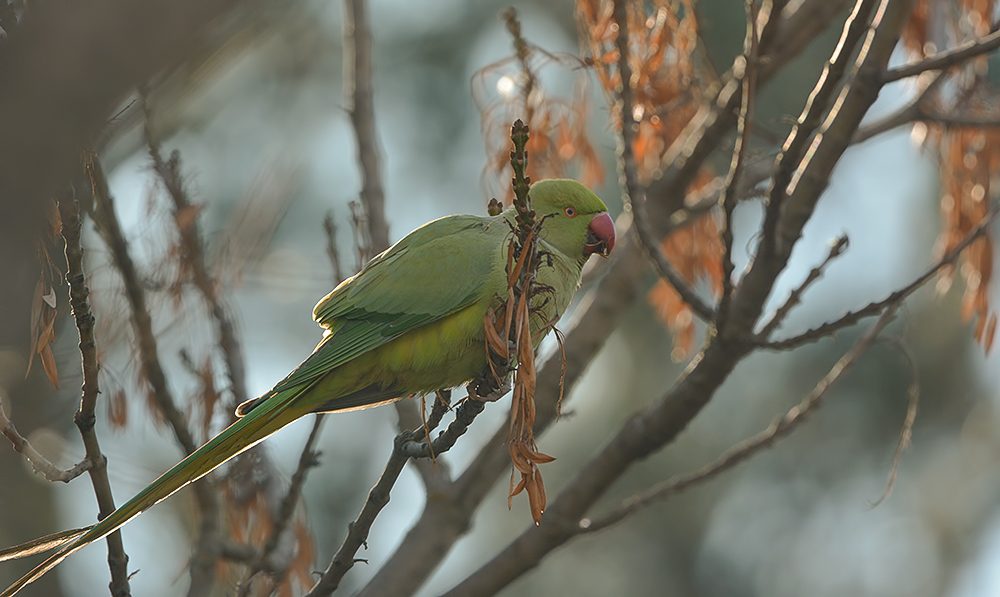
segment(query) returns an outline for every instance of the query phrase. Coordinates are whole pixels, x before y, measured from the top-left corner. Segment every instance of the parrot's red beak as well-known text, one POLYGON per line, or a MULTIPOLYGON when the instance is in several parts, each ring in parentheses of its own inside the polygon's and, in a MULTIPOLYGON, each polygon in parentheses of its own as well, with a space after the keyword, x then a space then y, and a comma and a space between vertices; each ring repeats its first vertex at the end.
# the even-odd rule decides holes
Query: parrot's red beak
POLYGON ((614 222, 607 212, 603 212, 596 215, 589 224, 584 251, 584 254, 588 256, 594 253, 597 253, 606 258, 613 249, 615 242, 615 227, 614 222))

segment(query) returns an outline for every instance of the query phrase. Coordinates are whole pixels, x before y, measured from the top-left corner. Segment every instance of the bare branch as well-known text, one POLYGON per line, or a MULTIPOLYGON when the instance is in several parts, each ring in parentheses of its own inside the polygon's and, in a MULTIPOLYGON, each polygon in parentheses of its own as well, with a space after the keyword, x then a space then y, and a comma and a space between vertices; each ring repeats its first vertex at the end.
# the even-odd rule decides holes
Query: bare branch
MULTIPOLYGON (((85 449, 85 459, 93 464, 89 471, 99 509, 98 521, 109 515, 116 509, 107 470, 107 458, 102 454, 95 428, 95 411, 99 390, 97 349, 94 331, 94 319, 89 302, 89 293, 83 268, 83 247, 81 241, 82 226, 79 203, 74 191, 71 187, 59 203, 67 266, 66 279, 70 288, 70 303, 80 338, 79 349, 81 354, 83 380, 81 401, 74 420, 81 434, 85 449)), ((109 566, 111 575, 110 591, 113 597, 128 597, 130 593, 127 568, 128 558, 125 552, 120 531, 115 531, 107 536, 109 566)))
POLYGON ((969 232, 964 239, 912 282, 880 301, 873 302, 860 309, 848 313, 837 320, 823 324, 804 333, 785 339, 761 344, 762 347, 773 350, 786 350, 830 336, 839 330, 855 324, 864 318, 876 315, 890 306, 903 300, 925 284, 943 268, 953 263, 967 247, 987 231, 990 225, 1000 212, 1000 200, 990 210, 979 224, 969 232))
MULTIPOLYGON (((425 430, 422 426, 412 431, 398 435, 395 440, 393 450, 379 480, 371 490, 359 515, 348 527, 348 533, 341 546, 315 586, 307 593, 307 597, 315 597, 329 595, 338 587, 343 577, 359 560, 355 558, 356 553, 366 542, 371 526, 381 510, 389 502, 390 492, 405 464, 410 458, 407 447, 416 439, 424 437, 425 430)), ((484 408, 484 402, 469 396, 458 409, 455 420, 443 434, 435 441, 434 454, 440 454, 450 448, 472 421, 484 408)), ((428 447, 422 455, 430 456, 430 451, 428 447)), ((426 448, 428 444, 417 444, 426 448)), ((432 415, 431 419, 441 419, 432 415)), ((436 400, 435 409, 439 408, 436 400)), ((440 412, 444 412, 445 406, 440 412)))
POLYGON ((910 446, 913 426, 917 415, 920 393, 920 386, 919 373, 914 356, 900 338, 892 342, 900 351, 905 360, 911 376, 911 382, 908 389, 908 404, 902 427, 893 457, 885 488, 879 498, 872 503, 872 508, 877 507, 891 494, 901 461, 903 451, 910 446))
MULTIPOLYGON (((155 132, 150 109, 146 100, 147 94, 143 91, 142 98, 145 121, 144 131, 154 168, 172 200, 174 208, 174 218, 181 240, 181 253, 182 267, 190 273, 192 282, 201 294, 217 326, 219 337, 218 345, 222 353, 233 399, 233 407, 250 399, 246 385, 246 372, 242 346, 237 336, 236 324, 220 298, 216 282, 206 264, 203 243, 196 215, 200 208, 191 203, 184 188, 180 167, 180 155, 175 151, 167 162, 162 157, 160 141, 155 132)), ((228 422, 235 421, 235 415, 230 412, 228 422)))
POLYGON ((804 422, 808 416, 818 408, 827 392, 872 344, 884 328, 892 319, 899 306, 898 302, 884 312, 868 332, 846 353, 802 400, 783 415, 775 419, 766 429, 726 450, 718 459, 693 472, 677 476, 624 500, 618 507, 593 518, 582 518, 579 523, 579 533, 597 532, 615 524, 646 507, 697 484, 711 479, 732 468, 774 444, 804 422))
POLYGON ((346 96, 346 108, 350 116, 355 135, 362 180, 361 199, 368 221, 371 243, 375 254, 389 247, 388 226, 386 222, 384 206, 384 195, 380 172, 373 102, 372 67, 372 37, 367 15, 366 0, 344 0, 344 88, 346 96))
POLYGON ((855 132, 852 139, 852 143, 861 143, 875 136, 909 123, 929 119, 930 113, 923 107, 932 94, 937 91, 946 80, 944 73, 935 73, 917 96, 910 103, 894 112, 870 124, 858 128, 855 132))
POLYGON ((918 75, 931 70, 944 70, 956 65, 970 58, 990 52, 1000 47, 1000 31, 996 30, 979 39, 966 42, 950 50, 944 51, 916 62, 890 69, 885 73, 882 79, 886 83, 918 75))
POLYGON ((799 304, 804 293, 811 285, 823 275, 828 265, 848 248, 849 241, 847 235, 842 235, 833 240, 830 244, 830 249, 824 261, 810 271, 805 280, 796 288, 790 294, 786 300, 776 311, 770 320, 764 325, 759 333, 758 337, 766 340, 780 325, 795 306, 799 304))
POLYGON ((52 482, 59 481, 67 483, 92 468, 92 464, 89 460, 85 459, 68 469, 62 470, 34 449, 28 441, 16 429, 4 410, 2 403, 0 403, 0 432, 10 440, 15 451, 23 455, 31 465, 34 471, 52 482))
POLYGON ((344 280, 344 276, 341 268, 339 251, 336 244, 336 233, 337 229, 332 212, 324 217, 323 225, 327 241, 326 249, 333 273, 333 282, 335 286, 344 280))

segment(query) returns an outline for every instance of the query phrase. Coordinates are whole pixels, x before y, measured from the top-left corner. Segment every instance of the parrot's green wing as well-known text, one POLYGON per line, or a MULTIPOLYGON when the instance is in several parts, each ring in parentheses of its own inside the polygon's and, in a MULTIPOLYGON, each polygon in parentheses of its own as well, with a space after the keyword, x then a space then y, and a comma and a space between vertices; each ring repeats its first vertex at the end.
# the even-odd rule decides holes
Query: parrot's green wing
MULTIPOLYGON (((241 406, 237 413, 243 415, 276 396, 305 388, 315 383, 333 369, 406 333, 436 321, 469 306, 494 290, 484 291, 501 256, 503 239, 510 230, 500 219, 458 215, 438 219, 424 225, 372 260, 355 276, 343 283, 318 303, 314 310, 314 319, 328 330, 327 335, 307 359, 268 393, 241 406)), ((344 410, 377 403, 400 397, 393 387, 358 388, 356 392, 315 406, 321 411, 344 410)))

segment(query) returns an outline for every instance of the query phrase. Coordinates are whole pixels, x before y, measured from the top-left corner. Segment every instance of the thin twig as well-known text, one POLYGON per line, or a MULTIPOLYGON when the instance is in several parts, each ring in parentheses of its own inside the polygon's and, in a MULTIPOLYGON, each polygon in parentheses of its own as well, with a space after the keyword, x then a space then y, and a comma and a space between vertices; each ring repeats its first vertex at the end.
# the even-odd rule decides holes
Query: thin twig
POLYGON ((373 99, 372 48, 373 42, 367 13, 366 0, 344 0, 344 78, 345 104, 354 130, 362 181, 360 196, 368 221, 371 242, 375 254, 389 247, 388 226, 386 222, 380 162, 378 152, 373 99))
POLYGON ((633 150, 634 129, 636 125, 633 112, 631 83, 632 73, 628 60, 630 53, 626 10, 622 2, 616 2, 614 17, 619 29, 616 41, 619 52, 618 66, 621 84, 619 91, 620 113, 622 124, 618 144, 620 175, 624 193, 623 198, 633 214, 633 224, 641 244, 657 268, 659 275, 668 281, 682 299, 696 315, 705 321, 712 321, 715 317, 715 309, 703 300, 689 285, 664 255, 649 223, 645 192, 639 182, 638 171, 633 150))
POLYGON ((826 323, 800 334, 785 339, 761 343, 762 347, 772 350, 786 350, 827 337, 842 329, 855 324, 862 319, 878 314, 891 305, 907 297, 921 287, 942 269, 953 263, 968 246, 985 233, 992 222, 1000 212, 1000 201, 998 201, 983 218, 978 225, 969 232, 966 237, 922 274, 909 284, 891 294, 883 300, 870 303, 862 308, 848 313, 834 321, 826 323))
POLYGON ((324 217, 323 225, 327 240, 327 244, 326 248, 328 257, 331 264, 333 275, 333 281, 335 286, 341 283, 344 278, 340 262, 339 251, 336 244, 336 233, 337 229, 332 212, 324 217))
POLYGON ((237 593, 239 597, 250 595, 251 579, 260 572, 270 572, 274 575, 271 580, 274 586, 281 585, 288 572, 288 566, 284 565, 275 570, 270 561, 292 519, 302 491, 308 472, 319 464, 319 452, 313 449, 319 437, 321 428, 326 418, 324 414, 318 413, 315 417, 313 426, 300 454, 298 465, 290 481, 289 487, 273 519, 269 537, 261 549, 253 554, 253 558, 250 562, 250 569, 240 586, 237 593))
POLYGON ((911 382, 908 389, 908 400, 907 409, 894 453, 885 488, 879 498, 872 503, 871 508, 877 507, 891 494, 901 461, 903 452, 910 446, 913 427, 917 416, 920 394, 920 386, 919 373, 914 356, 907 346, 900 339, 896 339, 892 342, 900 351, 906 361, 911 377, 911 382))
POLYGON ((885 311, 868 332, 846 353, 802 400, 783 415, 775 419, 766 429, 726 450, 718 459, 694 472, 677 476, 625 500, 617 507, 599 516, 580 519, 578 533, 591 533, 604 529, 624 519, 647 506, 695 485, 713 478, 769 447, 790 433, 818 408, 827 392, 867 349, 893 317, 900 304, 896 303, 885 311))
POLYGON ((884 74, 883 79, 886 83, 918 75, 926 71, 947 69, 958 64, 966 59, 990 52, 1000 47, 1000 31, 994 30, 993 32, 978 39, 968 41, 950 50, 944 51, 925 58, 917 62, 903 65, 889 70, 884 74))
POLYGON ((722 237, 724 243, 722 290, 715 326, 719 328, 725 327, 733 292, 733 277, 735 268, 732 258, 733 240, 733 216, 737 202, 737 183, 740 179, 744 165, 752 127, 753 104, 758 70, 758 39, 757 24, 759 8, 754 0, 746 0, 747 28, 742 65, 734 65, 734 72, 740 80, 742 88, 741 106, 737 121, 737 135, 729 172, 726 179, 722 200, 724 219, 724 226, 722 237))
POLYGON ((90 469, 93 465, 89 460, 85 459, 66 470, 61 469, 38 452, 33 447, 16 429, 13 423, 8 417, 1 402, 0 405, 0 432, 11 441, 14 450, 23 455, 31 465, 33 470, 48 480, 53 482, 58 481, 67 483, 90 469))
MULTIPOLYGON (((93 464, 89 471, 99 509, 98 521, 109 515, 116 509, 107 470, 107 458, 102 454, 95 428, 95 411, 99 390, 97 348, 94 330, 95 319, 89 303, 89 293, 83 268, 83 248, 81 240, 82 225, 79 202, 72 187, 59 202, 67 266, 66 279, 70 288, 70 303, 80 338, 79 349, 81 354, 83 380, 80 405, 73 419, 83 439, 86 460, 93 464)), ((128 558, 124 550, 120 531, 115 531, 107 536, 109 566, 111 575, 110 591, 113 597, 128 597, 130 593, 127 568, 128 558)))
MULTIPOLYGON (((425 429, 422 425, 414 430, 396 435, 392 452, 379 480, 370 491, 359 515, 348 527, 348 533, 337 552, 315 586, 307 593, 307 597, 318 597, 332 594, 338 587, 343 577, 359 560, 355 558, 359 549, 366 544, 367 538, 374 520, 389 501, 390 492, 407 461, 411 458, 411 452, 420 451, 415 457, 430 456, 431 450, 426 443, 413 443, 424 437, 425 429), (410 446, 421 446, 419 450, 410 446)), ((434 442, 433 453, 439 455, 452 447, 459 436, 463 434, 474 419, 485 408, 485 402, 470 396, 458 407, 455 420, 434 442)), ((428 423, 428 429, 432 429, 431 422, 439 421, 448 405, 442 400, 436 402, 428 423)))
POLYGON ((830 249, 825 259, 819 265, 812 269, 803 282, 791 292, 785 302, 779 307, 771 318, 761 329, 757 337, 765 341, 784 320, 794 307, 800 303, 802 295, 811 285, 823 275, 828 265, 848 248, 849 241, 847 235, 842 235, 830 242, 830 249))

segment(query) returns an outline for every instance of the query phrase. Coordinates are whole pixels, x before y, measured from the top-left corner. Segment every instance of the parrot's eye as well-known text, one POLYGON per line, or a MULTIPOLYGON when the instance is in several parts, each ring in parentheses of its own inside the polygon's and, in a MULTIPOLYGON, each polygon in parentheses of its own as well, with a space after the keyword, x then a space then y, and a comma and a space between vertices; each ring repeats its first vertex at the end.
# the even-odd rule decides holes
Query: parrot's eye
POLYGON ((564 209, 564 212, 566 216, 571 218, 576 217, 577 213, 574 207, 570 206, 564 209))

